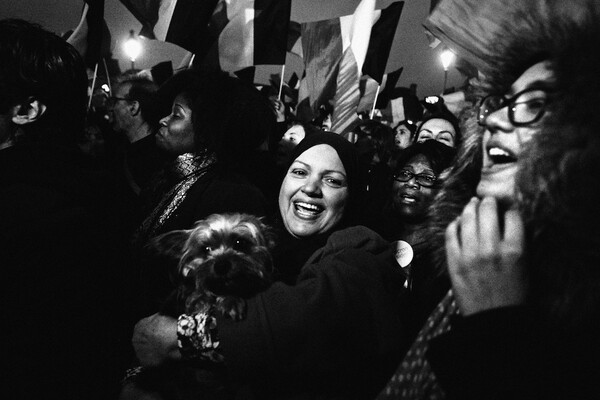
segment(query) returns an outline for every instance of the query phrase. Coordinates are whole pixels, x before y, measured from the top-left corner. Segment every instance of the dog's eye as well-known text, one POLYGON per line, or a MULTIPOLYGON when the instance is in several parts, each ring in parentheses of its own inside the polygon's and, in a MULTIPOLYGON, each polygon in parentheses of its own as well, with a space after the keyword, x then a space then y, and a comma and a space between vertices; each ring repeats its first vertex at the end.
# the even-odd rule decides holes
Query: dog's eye
POLYGON ((205 246, 203 250, 205 251, 203 252, 210 253, 212 250, 213 249, 209 246, 205 246))
POLYGON ((234 248, 237 250, 241 251, 245 251, 250 247, 250 243, 248 240, 241 238, 237 238, 234 243, 234 248))

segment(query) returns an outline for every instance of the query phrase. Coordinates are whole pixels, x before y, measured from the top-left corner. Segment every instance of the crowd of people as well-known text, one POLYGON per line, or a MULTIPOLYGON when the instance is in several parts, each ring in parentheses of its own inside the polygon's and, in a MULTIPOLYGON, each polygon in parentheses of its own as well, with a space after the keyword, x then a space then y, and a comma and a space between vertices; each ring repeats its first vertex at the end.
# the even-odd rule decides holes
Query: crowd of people
MULTIPOLYGON (((536 0, 499 7, 500 0, 481 0, 479 7, 466 0, 441 0, 437 10, 486 7, 500 14, 488 39, 494 42, 493 53, 474 59, 480 49, 469 33, 481 29, 482 21, 457 13, 441 39, 474 62, 480 74, 467 82, 471 100, 457 113, 443 105, 418 107, 399 121, 365 118, 346 132, 329 132, 330 104, 312 121, 300 120, 293 106, 245 81, 222 72, 188 68, 159 83, 137 70, 119 76, 102 105, 93 111, 88 108, 88 81, 82 56, 63 39, 34 24, 16 19, 0 20, 0 264, 6 270, 4 305, 6 312, 3 357, 5 381, 0 390, 6 398, 123 399, 568 399, 597 397, 600 372, 599 318, 600 314, 599 233, 600 136, 598 132, 600 6, 594 0, 536 0), (169 234, 191 229, 211 215, 252 214, 268 225, 274 239, 258 291, 243 295, 242 307, 225 314, 224 307, 172 308, 172 296, 190 271, 182 269, 180 236, 169 234), (82 136, 93 129, 103 137, 101 153, 82 145, 82 136)), ((222 292, 239 290, 252 275, 215 263, 206 273, 234 282, 222 292)), ((231 238, 219 238, 237 252, 252 252, 244 230, 228 227, 231 238)), ((216 247, 206 243, 199 251, 210 254, 216 247)))

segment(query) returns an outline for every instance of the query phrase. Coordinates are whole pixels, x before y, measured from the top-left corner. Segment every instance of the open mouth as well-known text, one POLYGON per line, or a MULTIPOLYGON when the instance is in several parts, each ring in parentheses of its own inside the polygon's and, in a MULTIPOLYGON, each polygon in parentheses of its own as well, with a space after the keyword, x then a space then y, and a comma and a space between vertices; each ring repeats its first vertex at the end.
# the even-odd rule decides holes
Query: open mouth
POLYGON ((298 215, 305 217, 314 217, 320 214, 325 209, 322 207, 317 205, 304 202, 295 202, 294 207, 298 215))
POLYGON ((504 164, 513 163, 517 161, 517 159, 514 155, 507 151, 501 148, 497 147, 491 147, 487 149, 488 155, 491 161, 495 164, 504 164))
POLYGON ((414 196, 412 196, 408 194, 401 194, 400 196, 403 202, 408 204, 412 204, 417 202, 419 200, 414 196))

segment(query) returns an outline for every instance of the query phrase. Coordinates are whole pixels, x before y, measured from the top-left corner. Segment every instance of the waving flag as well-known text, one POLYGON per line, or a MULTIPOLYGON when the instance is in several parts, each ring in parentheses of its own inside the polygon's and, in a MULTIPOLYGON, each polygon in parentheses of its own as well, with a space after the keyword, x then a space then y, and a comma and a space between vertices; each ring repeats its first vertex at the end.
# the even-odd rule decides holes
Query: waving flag
POLYGON ((291 6, 291 0, 220 0, 211 19, 211 30, 219 37, 203 63, 207 65, 218 65, 223 71, 237 71, 255 65, 281 65, 285 64, 291 6))
POLYGON ((85 0, 81 19, 78 25, 71 35, 66 40, 75 47, 84 59, 88 67, 92 68, 99 62, 102 57, 109 57, 110 53, 110 33, 104 19, 104 0, 85 0))
POLYGON ((375 12, 380 14, 371 31, 370 39, 365 62, 362 68, 362 73, 369 76, 381 84, 385 71, 391 48, 398 24, 404 5, 404 1, 400 1, 392 4, 385 9, 375 12))
POLYGON ((215 39, 215 35, 210 35, 208 28, 209 23, 218 0, 119 0, 143 25, 140 35, 151 38, 176 44, 185 49, 197 55, 205 55, 215 39))
POLYGON ((362 0, 357 7, 349 22, 350 26, 349 38, 350 44, 344 51, 336 81, 336 90, 333 105, 332 125, 331 130, 344 135, 360 122, 357 112, 360 96, 359 84, 361 75, 361 71, 366 58, 371 32, 375 17, 375 0, 362 0))
POLYGON ((360 94, 358 89, 360 74, 367 50, 371 30, 375 16, 375 0, 362 0, 355 10, 354 14, 327 20, 303 23, 301 29, 302 52, 304 57, 305 75, 300 86, 298 110, 303 119, 309 119, 318 115, 319 108, 333 106, 334 110, 333 121, 334 127, 338 129, 344 129, 344 118, 351 116, 355 116, 360 94))

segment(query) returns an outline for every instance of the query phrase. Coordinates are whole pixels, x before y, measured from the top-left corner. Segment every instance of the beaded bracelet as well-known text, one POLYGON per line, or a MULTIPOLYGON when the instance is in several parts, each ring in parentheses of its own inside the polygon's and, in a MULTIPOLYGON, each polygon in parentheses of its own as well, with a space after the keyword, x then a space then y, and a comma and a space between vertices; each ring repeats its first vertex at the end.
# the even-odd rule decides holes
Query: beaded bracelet
POLYGON ((183 314, 178 317, 177 325, 178 347, 184 359, 197 359, 208 360, 217 363, 222 363, 224 360, 218 349, 220 343, 218 336, 216 319, 212 314, 212 308, 190 315, 183 314))

